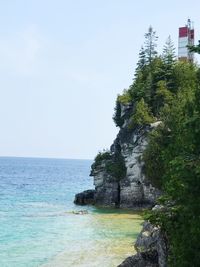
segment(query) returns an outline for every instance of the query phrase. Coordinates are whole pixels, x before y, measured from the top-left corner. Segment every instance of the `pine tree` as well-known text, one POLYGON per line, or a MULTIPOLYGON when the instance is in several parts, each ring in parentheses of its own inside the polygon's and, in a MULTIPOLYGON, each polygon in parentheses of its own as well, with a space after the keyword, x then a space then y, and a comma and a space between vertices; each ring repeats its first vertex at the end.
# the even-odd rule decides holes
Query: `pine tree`
POLYGON ((199 39, 199 44, 195 46, 196 45, 190 46, 188 46, 188 48, 190 51, 191 52, 197 53, 200 54, 200 41, 199 39))
POLYGON ((168 65, 172 65, 175 61, 176 56, 175 55, 175 49, 172 39, 171 41, 171 36, 169 35, 167 39, 163 49, 163 53, 162 57, 164 61, 164 63, 168 65))
POLYGON ((163 68, 166 84, 168 89, 174 88, 173 87, 173 71, 174 65, 176 61, 175 48, 172 40, 170 35, 167 39, 163 49, 162 60, 163 58, 164 68, 163 68))
POLYGON ((153 29, 152 26, 150 26, 147 33, 145 35, 145 47, 144 51, 146 55, 147 63, 151 64, 150 63, 152 62, 153 58, 155 58, 157 54, 156 48, 157 46, 157 42, 158 36, 157 38, 156 33, 153 29))
POLYGON ((143 69, 146 64, 146 56, 145 51, 143 46, 142 46, 139 53, 139 59, 137 64, 136 73, 141 70, 143 70, 143 69))

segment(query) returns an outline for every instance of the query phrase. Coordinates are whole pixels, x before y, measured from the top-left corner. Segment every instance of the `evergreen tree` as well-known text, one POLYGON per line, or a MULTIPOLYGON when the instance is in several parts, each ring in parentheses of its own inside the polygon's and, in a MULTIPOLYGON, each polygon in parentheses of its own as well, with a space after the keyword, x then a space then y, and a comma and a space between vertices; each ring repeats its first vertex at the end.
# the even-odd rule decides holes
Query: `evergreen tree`
POLYGON ((146 56, 145 51, 143 46, 142 46, 139 53, 139 59, 137 64, 136 73, 141 70, 143 70, 146 64, 146 56))
POLYGON ((129 125, 129 129, 132 129, 137 126, 141 126, 149 124, 153 122, 154 120, 154 118, 151 112, 149 107, 148 106, 145 102, 143 98, 136 104, 136 109, 134 113, 131 118, 130 124, 129 125))
POLYGON ((170 65, 172 65, 175 61, 176 58, 175 53, 175 48, 173 43, 171 39, 171 36, 169 35, 164 46, 163 51, 162 57, 165 64, 170 65))
POLYGON ((152 26, 150 26, 147 33, 145 35, 145 47, 144 51, 146 55, 147 63, 151 64, 150 63, 152 62, 153 58, 155 58, 157 54, 156 48, 157 46, 157 42, 158 36, 157 38, 156 33, 153 29, 152 26))
POLYGON ((199 39, 199 44, 195 46, 196 45, 190 46, 188 46, 188 48, 190 51, 191 52, 197 53, 200 54, 200 41, 199 39))
POLYGON ((162 57, 164 65, 163 64, 163 68, 166 84, 168 89, 172 89, 174 85, 173 82, 173 71, 174 65, 176 61, 175 50, 175 48, 170 36, 169 36, 164 46, 163 51, 162 57))
POLYGON ((116 126, 121 127, 123 125, 124 121, 124 120, 121 116, 121 105, 119 101, 118 102, 118 98, 116 101, 115 110, 113 117, 113 119, 115 123, 116 126))
MULTIPOLYGON (((175 71, 177 78, 175 78, 173 99, 170 99, 170 104, 165 104, 161 117, 162 123, 162 127, 157 128, 152 134, 144 156, 146 171, 146 175, 157 185, 161 186, 164 191, 164 196, 160 199, 160 203, 164 206, 162 210, 152 211, 149 218, 152 223, 159 225, 167 237, 169 248, 169 266, 174 267, 178 267, 199 266, 200 258, 199 250, 200 246, 199 240, 200 236, 199 224, 200 220, 200 140, 200 84, 198 80, 195 76, 198 75, 198 70, 193 65, 186 62, 180 62, 175 65, 175 71)), ((166 90, 161 83, 162 87, 162 92, 166 90)))

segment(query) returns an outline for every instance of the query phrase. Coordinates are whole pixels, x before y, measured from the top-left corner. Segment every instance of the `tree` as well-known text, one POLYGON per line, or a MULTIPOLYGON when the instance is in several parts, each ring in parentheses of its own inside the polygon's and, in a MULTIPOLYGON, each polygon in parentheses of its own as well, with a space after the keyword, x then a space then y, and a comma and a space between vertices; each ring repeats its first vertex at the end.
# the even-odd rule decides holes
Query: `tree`
POLYGON ((153 29, 152 26, 150 26, 147 33, 145 35, 145 44, 144 51, 146 55, 147 62, 150 64, 152 62, 153 58, 155 58, 157 54, 156 48, 157 46, 157 42, 158 36, 157 38, 156 33, 153 29))
POLYGON ((130 130, 136 126, 140 126, 149 124, 153 122, 154 120, 154 118, 151 113, 150 109, 146 103, 145 102, 143 98, 136 104, 136 109, 133 115, 132 116, 131 121, 129 127, 130 130))
POLYGON ((163 52, 162 57, 165 64, 170 66, 174 64, 172 63, 175 63, 176 56, 175 55, 175 48, 173 43, 171 39, 171 36, 169 35, 163 48, 163 52))
POLYGON ((136 72, 141 71, 139 70, 143 70, 143 69, 146 64, 146 56, 145 51, 143 46, 142 46, 139 53, 139 59, 137 65, 136 72))
POLYGON ((124 121, 124 120, 121 116, 121 104, 118 100, 117 98, 116 102, 115 109, 114 113, 113 118, 114 121, 116 126, 121 127, 123 125, 124 121))
POLYGON ((195 46, 196 45, 191 46, 188 46, 188 49, 191 51, 189 52, 194 52, 200 54, 200 41, 199 39, 199 44, 195 46))
POLYGON ((164 71, 166 84, 168 88, 168 89, 172 89, 173 85, 173 71, 174 65, 176 61, 175 50, 175 48, 170 36, 169 36, 164 46, 163 51, 162 57, 164 65, 163 64, 163 69, 164 71))
MULTIPOLYGON (((200 246, 199 240, 200 236, 199 224, 200 220, 200 139, 200 81, 195 77, 199 74, 197 68, 187 62, 175 63, 174 90, 173 99, 170 100, 170 105, 165 105, 161 114, 162 126, 154 130, 150 138, 144 157, 147 176, 157 185, 161 186, 164 192, 164 196, 158 202, 163 205, 163 209, 151 212, 149 218, 152 223, 160 226, 167 237, 169 248, 169 266, 176 267, 199 266, 200 258, 199 250, 200 246)), ((166 90, 161 83, 162 87, 161 93, 166 90)))

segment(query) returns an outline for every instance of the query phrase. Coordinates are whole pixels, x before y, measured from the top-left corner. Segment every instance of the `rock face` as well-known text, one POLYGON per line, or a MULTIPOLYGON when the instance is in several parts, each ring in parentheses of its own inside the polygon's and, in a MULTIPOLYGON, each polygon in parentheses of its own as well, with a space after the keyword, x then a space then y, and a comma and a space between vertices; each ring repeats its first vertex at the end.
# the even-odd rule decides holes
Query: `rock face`
POLYGON ((95 194, 94 198, 95 200, 95 204, 97 205, 114 207, 118 205, 119 201, 119 185, 118 181, 107 172, 106 169, 105 164, 106 166, 106 161, 102 161, 100 165, 93 170, 92 169, 91 176, 94 176, 95 194))
MULTIPOLYGON (((121 104, 121 117, 124 122, 115 140, 110 149, 110 153, 113 159, 119 156, 123 159, 125 170, 123 177, 117 178, 115 174, 109 172, 107 166, 112 163, 112 159, 104 159, 97 164, 93 164, 91 174, 94 178, 94 183, 95 189, 93 202, 97 205, 115 207, 140 209, 147 207, 152 207, 160 194, 160 191, 152 186, 150 182, 145 178, 144 171, 144 163, 142 159, 142 155, 147 145, 147 135, 153 128, 158 126, 160 122, 157 122, 153 124, 141 127, 137 127, 133 129, 130 129, 130 118, 127 114, 131 112, 134 108, 130 104, 124 105, 121 104)), ((77 202, 75 199, 75 203, 80 204, 82 200, 77 202)), ((86 203, 85 199, 83 202, 86 203)))
POLYGON ((159 228, 152 225, 148 222, 144 222, 143 228, 136 241, 135 246, 137 253, 137 254, 127 258, 123 263, 118 266, 119 267, 167 267, 167 245, 166 240, 163 234, 159 228))
MULTIPOLYGON (((121 149, 121 153, 124 159, 126 168, 126 175, 120 182, 120 207, 126 207, 131 208, 152 206, 155 202, 160 193, 157 189, 153 187, 145 177, 144 172, 144 163, 142 159, 142 154, 146 147, 147 143, 147 135, 152 128, 152 126, 147 126, 145 127, 137 128, 132 132, 128 133, 126 129, 121 130, 116 140, 121 149)), ((115 144, 111 149, 115 150, 115 144)))
POLYGON ((146 147, 147 143, 147 135, 152 129, 155 125, 149 125, 149 126, 137 128, 133 132, 125 128, 121 129, 110 150, 111 150, 112 155, 119 154, 123 157, 124 162, 126 169, 126 174, 122 179, 118 180, 106 170, 106 165, 108 162, 108 160, 104 160, 97 166, 92 170, 91 174, 94 178, 95 192, 95 197, 94 197, 96 205, 109 206, 117 206, 123 208, 131 208, 138 209, 146 207, 150 207, 154 205, 156 200, 160 194, 160 191, 152 186, 149 181, 145 178, 144 171, 144 163, 142 160, 142 154, 146 147))

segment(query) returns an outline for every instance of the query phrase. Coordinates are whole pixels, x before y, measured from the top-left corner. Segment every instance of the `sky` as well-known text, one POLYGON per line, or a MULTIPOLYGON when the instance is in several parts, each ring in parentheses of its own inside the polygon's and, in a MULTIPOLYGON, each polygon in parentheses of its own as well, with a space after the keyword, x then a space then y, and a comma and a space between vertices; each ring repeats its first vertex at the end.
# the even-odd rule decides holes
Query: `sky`
POLYGON ((166 1, 150 0, 135 1, 131 0, 16 0, 0 0, 0 144, 0 156, 41 157, 91 159, 100 151, 110 147, 118 131, 112 120, 116 98, 124 89, 129 87, 132 82, 140 48, 144 41, 144 35, 150 25, 155 29, 158 36, 158 50, 160 52, 169 34, 177 47, 178 37, 178 27, 184 26, 189 17, 194 22, 196 42, 200 39, 200 0, 185 1, 171 0, 166 1))

